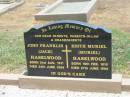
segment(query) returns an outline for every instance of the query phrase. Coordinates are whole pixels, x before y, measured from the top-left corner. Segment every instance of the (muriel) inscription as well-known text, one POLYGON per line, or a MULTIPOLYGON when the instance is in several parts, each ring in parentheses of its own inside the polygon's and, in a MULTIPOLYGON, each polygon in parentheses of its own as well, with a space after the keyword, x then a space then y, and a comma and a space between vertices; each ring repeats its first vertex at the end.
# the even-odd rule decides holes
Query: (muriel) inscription
POLYGON ((62 21, 54 22, 54 23, 43 26, 36 26, 24 34, 25 43, 26 59, 27 61, 28 75, 33 76, 39 76, 60 77, 64 77, 85 78, 97 78, 110 79, 112 76, 112 71, 111 73, 112 67, 112 58, 111 45, 112 47, 111 40, 111 33, 110 31, 100 27, 94 26, 89 25, 83 22, 77 21, 73 21, 65 20, 67 21, 62 21))

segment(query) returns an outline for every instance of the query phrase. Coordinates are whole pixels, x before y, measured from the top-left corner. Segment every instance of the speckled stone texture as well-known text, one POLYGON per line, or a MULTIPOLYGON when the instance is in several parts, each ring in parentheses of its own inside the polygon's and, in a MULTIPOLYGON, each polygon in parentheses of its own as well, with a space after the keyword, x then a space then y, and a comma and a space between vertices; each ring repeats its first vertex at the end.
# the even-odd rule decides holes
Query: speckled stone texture
POLYGON ((130 97, 130 92, 123 92, 120 94, 108 93, 104 93, 88 92, 81 92, 65 91, 49 90, 41 90, 35 89, 37 90, 25 89, 21 89, 16 86, 11 86, 7 85, 9 86, 4 85, 0 85, 0 97, 130 97))

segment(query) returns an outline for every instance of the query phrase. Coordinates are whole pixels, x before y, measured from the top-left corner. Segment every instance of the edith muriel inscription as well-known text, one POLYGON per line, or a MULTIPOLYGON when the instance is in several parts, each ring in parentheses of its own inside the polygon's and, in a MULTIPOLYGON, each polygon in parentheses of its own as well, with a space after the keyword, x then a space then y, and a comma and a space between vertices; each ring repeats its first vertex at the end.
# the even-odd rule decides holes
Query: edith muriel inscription
POLYGON ((92 26, 85 24, 87 23, 76 21, 69 21, 65 20, 67 21, 61 21, 50 24, 43 26, 38 26, 33 28, 24 34, 25 42, 26 57, 27 61, 28 75, 35 76, 41 76, 62 77, 67 77, 86 78, 102 78, 107 79, 111 78, 111 64, 112 66, 111 58, 112 60, 111 51, 111 32, 107 30, 100 27, 92 26))

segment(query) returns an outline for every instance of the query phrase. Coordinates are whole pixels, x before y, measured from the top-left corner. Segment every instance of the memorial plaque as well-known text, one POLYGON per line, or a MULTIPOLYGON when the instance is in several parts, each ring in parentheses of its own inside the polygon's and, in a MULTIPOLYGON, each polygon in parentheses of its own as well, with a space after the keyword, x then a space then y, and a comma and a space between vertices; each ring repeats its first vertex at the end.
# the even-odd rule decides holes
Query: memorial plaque
POLYGON ((28 75, 33 76, 39 76, 58 77, 63 77, 84 78, 95 78, 110 79, 112 76, 111 68, 112 64, 111 39, 111 32, 108 30, 100 27, 88 25, 87 23, 78 21, 71 21, 67 20, 65 21, 61 21, 53 23, 43 26, 36 26, 32 28, 27 32, 24 34, 25 42, 26 57, 27 61, 28 75))

